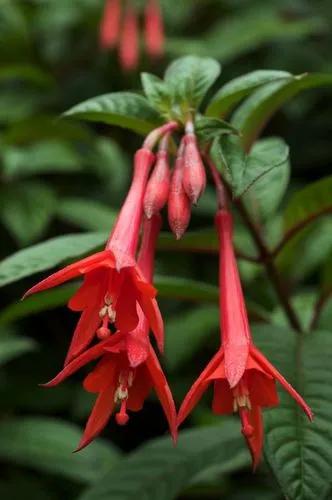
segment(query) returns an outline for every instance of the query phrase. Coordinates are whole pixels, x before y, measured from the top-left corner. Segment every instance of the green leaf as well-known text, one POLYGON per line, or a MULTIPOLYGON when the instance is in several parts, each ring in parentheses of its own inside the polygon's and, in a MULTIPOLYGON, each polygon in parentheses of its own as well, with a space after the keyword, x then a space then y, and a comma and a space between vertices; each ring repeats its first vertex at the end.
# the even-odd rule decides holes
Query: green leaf
POLYGON ((219 63, 211 58, 202 58, 195 56, 187 56, 176 60, 168 67, 165 73, 165 81, 170 92, 175 102, 178 103, 183 110, 188 110, 193 107, 197 108, 201 102, 208 90, 215 81, 219 75, 221 70, 219 63))
POLYGON ((43 234, 51 220, 55 210, 56 204, 56 198, 54 192, 45 184, 31 182, 23 184, 16 184, 9 187, 2 193, 0 217, 3 223, 21 245, 25 245, 36 240, 43 234))
POLYGON ((238 131, 233 127, 229 124, 223 120, 215 118, 210 118, 203 116, 197 116, 195 120, 195 131, 198 136, 200 141, 209 142, 223 135, 228 134, 238 135, 238 131))
POLYGON ((52 140, 46 140, 37 142, 30 146, 17 148, 15 147, 7 147, 3 152, 3 163, 4 161, 3 175, 6 180, 10 180, 27 176, 61 172, 61 173, 81 171, 82 160, 79 155, 69 143, 52 140))
POLYGON ((195 475, 210 466, 216 464, 220 465, 220 474, 236 470, 248 464, 248 454, 244 447, 243 440, 239 430, 239 425, 232 419, 222 418, 220 426, 216 426, 181 432, 177 448, 172 444, 169 437, 157 439, 139 449, 115 465, 111 471, 81 496, 79 500, 98 500, 112 498, 119 500, 129 500, 137 498, 147 500, 171 500, 176 498, 183 488, 187 486, 195 475))
POLYGON ((181 300, 204 301, 213 302, 218 301, 219 295, 219 290, 216 286, 194 280, 169 276, 165 276, 155 275, 154 283, 158 291, 158 296, 163 297, 180 299, 181 300))
POLYGON ((265 450, 267 459, 281 487, 286 498, 290 500, 307 500, 326 499, 330 498, 332 462, 332 449, 330 445, 332 438, 332 431, 330 423, 330 417, 332 410, 332 398, 330 388, 332 381, 331 363, 332 349, 332 339, 331 332, 325 331, 317 331, 303 337, 299 337, 288 329, 266 326, 256 328, 256 338, 262 350, 290 382, 294 384, 297 389, 312 408, 315 416, 313 424, 308 421, 301 410, 285 391, 280 390, 280 406, 264 412, 265 430, 265 450))
POLYGON ((11 334, 7 335, 5 330, 3 334, 2 330, 0 333, 0 366, 22 355, 35 349, 37 345, 32 339, 21 337, 11 334))
POLYGON ((53 268, 62 262, 68 259, 78 258, 102 245, 106 241, 107 235, 104 233, 88 233, 86 234, 79 234, 67 235, 51 239, 23 250, 17 252, 3 260, 0 264, 0 286, 14 282, 24 277, 53 268))
POLYGON ((165 82, 158 77, 152 74, 148 73, 141 73, 141 80, 144 92, 150 104, 162 114, 167 116, 170 112, 172 103, 170 94, 166 85, 165 82))
POLYGON ((110 230, 118 213, 102 203, 94 201, 90 201, 83 198, 68 198, 60 201, 57 210, 57 215, 62 219, 71 224, 79 226, 81 228, 88 230, 110 230))
POLYGON ((332 191, 332 176, 329 176, 308 185, 304 188, 296 192, 290 199, 284 211, 284 231, 286 234, 291 232, 293 233, 302 228, 322 215, 332 212, 332 199, 331 195, 332 191))
POLYGON ((223 85, 211 100, 206 112, 207 115, 212 117, 224 115, 230 112, 236 104, 259 87, 267 83, 280 80, 291 76, 290 73, 284 71, 266 70, 256 70, 236 78, 223 85))
POLYGON ((7 324, 25 317, 62 306, 67 303, 69 299, 77 289, 77 284, 69 284, 39 293, 38 296, 33 296, 29 297, 23 301, 16 302, 8 306, 0 312, 0 325, 7 324))
POLYGON ((268 83, 264 85, 257 90, 248 98, 244 102, 235 112, 231 122, 242 134, 242 143, 245 149, 249 148, 275 111, 276 111, 288 100, 303 90, 313 88, 332 85, 332 74, 321 74, 317 73, 307 74, 296 76, 291 76, 282 80, 268 83))
POLYGON ((166 355, 167 367, 173 371, 181 367, 184 363, 192 358, 193 354, 197 352, 205 343, 208 337, 219 331, 219 310, 217 306, 201 306, 181 314, 181 322, 178 316, 169 318, 166 322, 166 328, 167 334, 165 351, 166 355))
POLYGON ((288 180, 288 167, 289 148, 282 139, 274 137, 257 141, 249 155, 245 154, 240 143, 240 139, 235 137, 223 137, 214 143, 211 153, 214 160, 232 189, 233 193, 235 197, 240 197, 256 184, 261 179, 266 175, 272 173, 269 177, 269 181, 263 183, 258 187, 256 196, 259 202, 259 195, 262 196, 259 190, 263 191, 267 196, 263 197, 263 201, 268 201, 268 195, 273 197, 272 189, 269 193, 271 177, 273 181, 273 187, 279 189, 278 185, 279 181, 283 187, 288 180))
POLYGON ((26 417, 24 418, 14 418, 0 422, 0 456, 2 460, 29 467, 38 471, 50 473, 67 478, 80 483, 92 483, 96 481, 108 471, 118 459, 119 453, 117 449, 104 441, 99 440, 78 454, 72 454, 73 449, 79 441, 82 432, 77 426, 58 420, 42 417, 26 417))
POLYGON ((144 135, 160 124, 160 116, 143 96, 134 93, 126 92, 116 92, 95 97, 81 103, 73 107, 64 114, 64 116, 93 121, 106 123, 110 125, 114 125, 129 129, 144 135))

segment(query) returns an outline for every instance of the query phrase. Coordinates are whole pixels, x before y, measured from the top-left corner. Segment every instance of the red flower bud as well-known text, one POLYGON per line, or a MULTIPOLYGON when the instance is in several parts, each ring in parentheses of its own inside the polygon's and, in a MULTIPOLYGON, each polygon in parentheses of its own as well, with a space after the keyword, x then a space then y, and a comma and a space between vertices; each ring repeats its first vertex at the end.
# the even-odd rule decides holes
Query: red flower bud
POLYGON ((196 204, 199 198, 205 190, 206 182, 206 174, 205 170, 198 147, 196 137, 193 133, 187 133, 184 138, 185 144, 184 161, 183 186, 185 191, 192 203, 196 204))
POLYGON ((147 185, 144 200, 144 208, 146 216, 150 219, 153 215, 158 213, 163 208, 167 201, 170 187, 170 170, 168 160, 167 146, 168 142, 168 133, 162 141, 158 152, 155 166, 147 185))
POLYGON ((164 30, 162 16, 160 6, 158 0, 148 0, 147 5, 145 11, 145 42, 148 54, 152 57, 158 57, 162 55, 164 47, 164 30))
POLYGON ((103 16, 100 27, 100 43, 101 47, 105 49, 113 47, 116 43, 119 37, 120 25, 121 9, 120 0, 106 0, 103 16))
POLYGON ((126 11, 123 23, 120 45, 120 50, 119 55, 121 64, 124 70, 132 70, 136 68, 138 63, 139 52, 138 27, 138 23, 137 14, 134 8, 129 5, 126 11))
POLYGON ((187 228, 191 217, 191 203, 184 190, 183 183, 184 157, 183 159, 183 146, 181 143, 177 156, 174 169, 171 180, 169 197, 168 202, 168 220, 172 231, 175 235, 176 239, 180 239, 183 235, 187 228))

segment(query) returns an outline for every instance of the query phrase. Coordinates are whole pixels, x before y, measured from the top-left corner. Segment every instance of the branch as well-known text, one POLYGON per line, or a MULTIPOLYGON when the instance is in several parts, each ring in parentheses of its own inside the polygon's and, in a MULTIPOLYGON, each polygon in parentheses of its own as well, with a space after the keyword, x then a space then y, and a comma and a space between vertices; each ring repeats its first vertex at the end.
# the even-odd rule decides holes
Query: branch
POLYGON ((326 303, 332 294, 332 290, 327 290, 329 291, 322 292, 318 297, 313 310, 313 314, 310 323, 310 328, 309 326, 310 331, 314 331, 317 326, 320 315, 326 303))
POLYGON ((285 233, 282 239, 272 251, 273 258, 275 258, 289 241, 291 239, 299 232, 309 224, 321 216, 332 213, 332 206, 330 206, 312 214, 308 217, 292 227, 285 233))

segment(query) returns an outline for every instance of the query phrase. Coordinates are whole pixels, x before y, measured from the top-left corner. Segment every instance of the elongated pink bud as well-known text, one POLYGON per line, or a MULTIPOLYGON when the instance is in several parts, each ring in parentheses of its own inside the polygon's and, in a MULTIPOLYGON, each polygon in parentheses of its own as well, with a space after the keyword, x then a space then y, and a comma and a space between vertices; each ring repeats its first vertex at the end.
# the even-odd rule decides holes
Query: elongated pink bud
POLYGON ((168 161, 167 144, 168 146, 168 133, 163 139, 161 143, 160 148, 157 154, 157 158, 155 166, 151 176, 148 182, 144 198, 144 210, 147 217, 149 219, 155 214, 156 214, 163 208, 167 201, 170 187, 170 169, 168 161))
POLYGON ((159 3, 157 0, 148 0, 145 11, 145 42, 148 54, 152 57, 158 57, 162 55, 164 50, 164 28, 163 24, 162 15, 159 3))
POLYGON ((105 49, 113 47, 116 43, 118 39, 119 35, 120 29, 121 7, 120 0, 106 0, 104 10, 103 17, 100 26, 100 46, 105 49))
POLYGON ((185 135, 184 139, 185 143, 184 162, 183 185, 185 191, 192 203, 196 204, 199 198, 205 190, 206 182, 206 174, 205 170, 198 147, 196 137, 194 133, 190 132, 185 135))
POLYGON ((134 171, 131 186, 124 203, 121 209, 114 227, 106 247, 107 249, 120 251, 124 254, 135 257, 139 235, 139 231, 143 213, 143 201, 148 175, 151 167, 154 161, 154 155, 149 149, 141 148, 136 152, 134 162, 134 171))
POLYGON ((119 56, 121 64, 124 69, 129 71, 134 69, 138 66, 139 51, 138 22, 136 10, 132 6, 128 5, 125 15, 123 25, 120 43, 120 49, 119 56))
POLYGON ((172 231, 175 235, 176 239, 180 239, 183 235, 187 228, 191 217, 191 203, 183 187, 183 173, 184 167, 183 148, 183 144, 181 144, 177 156, 171 180, 169 197, 168 202, 168 220, 172 231))

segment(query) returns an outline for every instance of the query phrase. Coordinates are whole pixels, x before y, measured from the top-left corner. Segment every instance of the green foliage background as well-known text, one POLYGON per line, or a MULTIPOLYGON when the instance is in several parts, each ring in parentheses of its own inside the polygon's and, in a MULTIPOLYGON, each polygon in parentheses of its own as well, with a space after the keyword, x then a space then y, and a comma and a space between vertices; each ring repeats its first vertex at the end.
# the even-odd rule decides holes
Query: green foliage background
MULTIPOLYGON (((162 412, 153 397, 123 430, 110 422, 103 436, 80 454, 72 454, 91 406, 91 398, 82 391, 80 374, 52 392, 37 386, 51 378, 60 368, 77 317, 64 307, 77 284, 53 290, 23 302, 18 302, 25 290, 49 269, 102 246, 128 187, 132 155, 142 140, 138 135, 101 120, 91 123, 59 117, 64 111, 96 95, 119 91, 141 91, 140 70, 162 76, 166 67, 176 57, 191 54, 216 58, 223 66, 214 91, 232 79, 255 70, 278 70, 302 76, 306 72, 332 74, 332 6, 329 0, 311 1, 217 0, 162 0, 167 34, 166 58, 151 63, 143 53, 138 73, 123 74, 114 53, 101 53, 98 47, 98 28, 103 0, 0 0, 0 259, 1 308, 0 313, 0 494, 4 498, 118 500, 220 499, 331 499, 332 445, 332 405, 330 360, 332 352, 332 235, 331 207, 332 117, 331 85, 326 76, 326 87, 302 77, 303 87, 314 87, 287 101, 271 120, 248 157, 238 157, 229 140, 226 151, 230 162, 229 179, 255 222, 261 224, 268 246, 276 251, 276 265, 292 295, 292 303, 307 334, 299 340, 290 327, 262 267, 254 262, 256 247, 240 217, 237 222, 236 247, 252 259, 239 261, 256 342, 311 403, 317 418, 312 426, 305 422, 286 396, 282 396, 280 408, 266 412, 266 460, 253 477, 236 418, 215 418, 210 411, 210 397, 204 399, 186 425, 176 449, 171 446, 162 412), (246 191, 252 180, 252 165, 263 169, 273 161, 281 167, 257 182, 254 189, 246 191), (303 223, 303 229, 281 247, 282 235, 303 223), (287 146, 273 135, 282 137, 290 147, 290 156, 278 162, 287 146), (247 172, 239 183, 233 164, 247 172)), ((164 364, 177 405, 218 345, 217 245, 212 226, 215 203, 210 185, 194 212, 190 233, 176 246, 165 222, 157 262, 157 285, 166 322, 167 346, 164 364)), ((249 97, 232 115, 232 124, 250 136, 256 117, 249 97)), ((149 129, 149 121, 156 119, 140 107, 131 128, 141 133, 149 129)), ((207 111, 211 115, 232 111, 232 102, 224 98, 223 105, 211 102, 207 111)), ((261 96, 279 83, 267 83, 254 100, 254 111, 261 96)))

